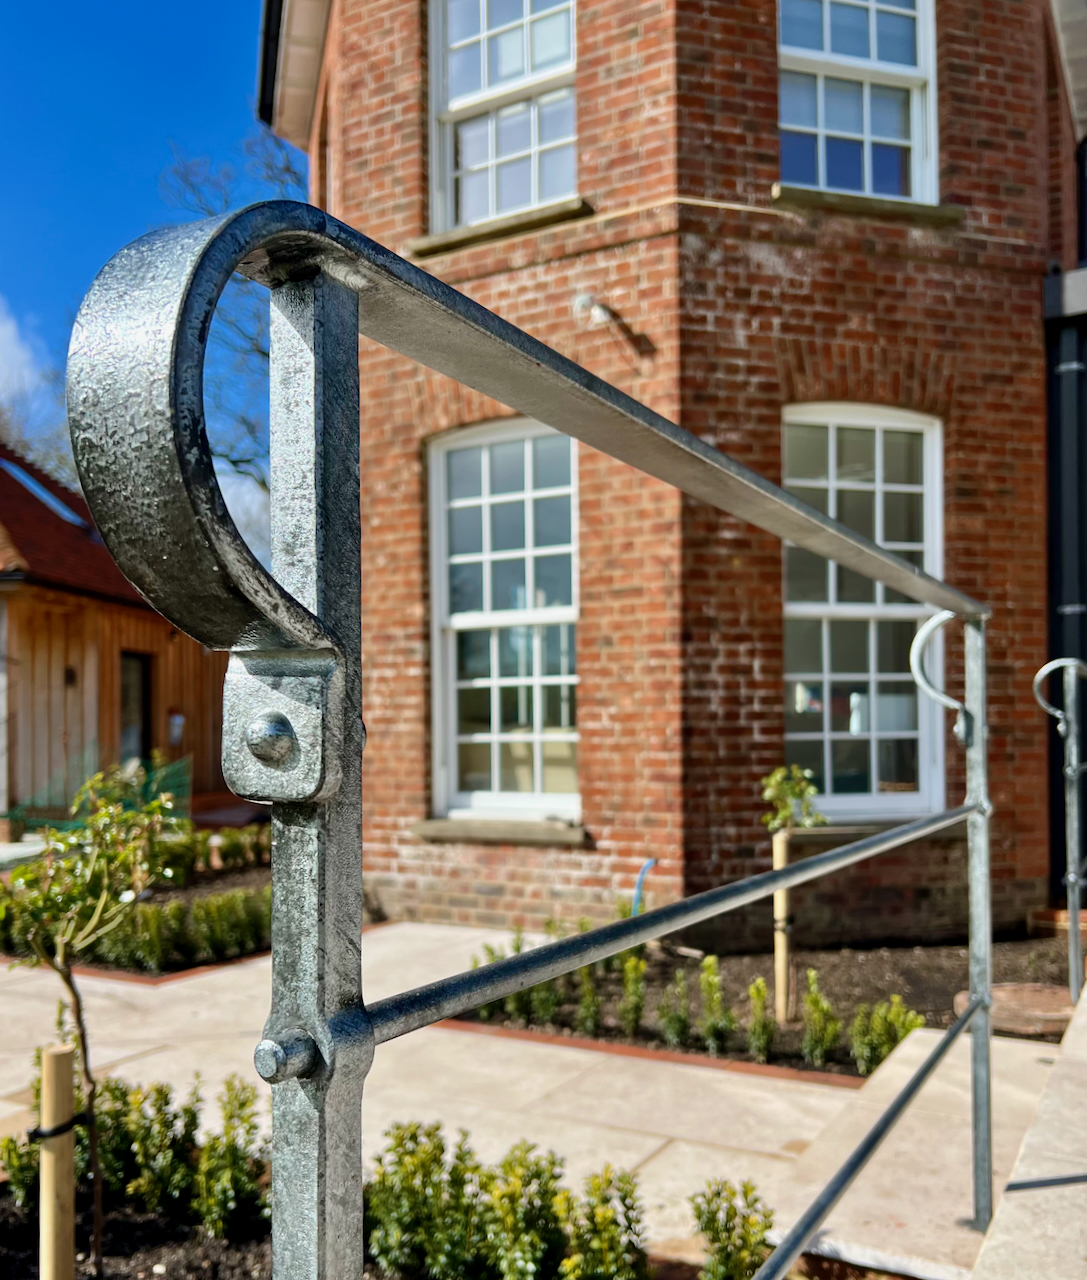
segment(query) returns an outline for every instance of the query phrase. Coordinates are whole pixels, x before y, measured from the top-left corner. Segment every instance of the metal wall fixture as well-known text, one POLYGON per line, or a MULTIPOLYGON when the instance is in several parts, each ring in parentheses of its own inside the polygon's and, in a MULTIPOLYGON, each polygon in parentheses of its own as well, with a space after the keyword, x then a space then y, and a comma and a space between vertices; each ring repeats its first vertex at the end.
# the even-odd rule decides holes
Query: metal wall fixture
MULTIPOLYGON (((351 228, 306 205, 274 201, 206 222, 151 233, 109 261, 85 298, 73 332, 68 368, 68 411, 77 466, 99 530, 127 577, 152 605, 201 644, 232 652, 224 693, 223 764, 229 784, 240 796, 272 802, 273 982, 271 1011, 254 1059, 273 1095, 273 1261, 275 1280, 354 1280, 363 1260, 360 1098, 376 1045, 652 939, 966 822, 969 845, 971 1002, 965 1012, 759 1273, 760 1280, 783 1275, 958 1035, 972 1029, 974 1210, 981 1228, 992 1211, 989 1050, 990 928, 984 605, 821 514, 351 228), (694 496, 931 606, 965 621, 966 796, 963 805, 811 858, 365 1006, 360 983, 362 884, 361 819, 359 413, 357 342, 359 332, 694 496), (270 288, 272 572, 263 569, 235 530, 216 482, 203 420, 202 373, 208 328, 222 290, 235 269, 270 288)), ((931 629, 922 631, 916 644, 917 670, 931 629)))
POLYGON ((1084 961, 1081 933, 1082 884, 1087 865, 1082 852, 1082 777, 1087 768, 1081 761, 1079 702, 1079 681, 1087 676, 1087 664, 1075 658, 1059 658, 1045 664, 1034 677, 1033 692, 1038 704, 1057 720, 1057 730, 1064 743, 1065 844, 1067 868, 1064 881, 1067 888, 1069 989, 1072 1003, 1076 1004, 1082 992, 1084 981, 1084 961), (1062 672, 1063 711, 1048 702, 1042 692, 1046 679, 1058 670, 1062 672))

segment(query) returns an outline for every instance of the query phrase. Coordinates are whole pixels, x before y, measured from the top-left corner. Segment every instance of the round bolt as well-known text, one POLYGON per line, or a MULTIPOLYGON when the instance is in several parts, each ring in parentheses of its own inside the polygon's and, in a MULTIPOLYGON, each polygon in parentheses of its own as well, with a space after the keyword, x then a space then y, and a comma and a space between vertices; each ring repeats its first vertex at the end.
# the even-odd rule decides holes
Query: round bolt
POLYGON ((288 718, 280 712, 266 711, 253 718, 246 731, 246 744, 255 758, 272 767, 284 765, 296 745, 296 735, 288 718))
POLYGON ((286 1031, 277 1039, 264 1038, 257 1046, 254 1053, 254 1063, 258 1074, 268 1083, 275 1083, 294 1078, 306 1077, 314 1070, 317 1058, 317 1047, 311 1036, 302 1029, 286 1031))

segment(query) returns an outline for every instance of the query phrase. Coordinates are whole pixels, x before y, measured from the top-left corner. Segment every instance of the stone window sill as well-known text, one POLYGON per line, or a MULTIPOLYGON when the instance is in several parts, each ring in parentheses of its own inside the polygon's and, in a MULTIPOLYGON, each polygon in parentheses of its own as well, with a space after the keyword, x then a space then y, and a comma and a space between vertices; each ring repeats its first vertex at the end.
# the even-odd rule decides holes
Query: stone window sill
POLYGON ((440 843, 521 845, 551 847, 584 847, 587 842, 587 833, 583 826, 556 821, 537 821, 446 818, 426 820, 416 823, 410 830, 425 842, 440 843))
MULTIPOLYGON (((817 843, 828 841, 841 844, 879 834, 903 825, 925 815, 915 815, 915 817, 903 817, 896 820, 873 822, 838 823, 820 827, 794 829, 790 838, 791 843, 817 843)), ((960 824, 923 838, 926 842, 946 840, 956 841, 962 838, 961 829, 965 824, 966 818, 960 824)))
POLYGON ((916 224, 955 228, 964 222, 966 211, 962 205, 949 204, 934 206, 892 199, 789 186, 775 182, 771 189, 772 200, 777 207, 845 214, 883 219, 907 221, 916 224))
POLYGON ((578 196, 543 207, 493 219, 487 222, 421 237, 408 242, 406 246, 407 251, 413 258, 424 258, 525 232, 592 215, 594 208, 578 196))

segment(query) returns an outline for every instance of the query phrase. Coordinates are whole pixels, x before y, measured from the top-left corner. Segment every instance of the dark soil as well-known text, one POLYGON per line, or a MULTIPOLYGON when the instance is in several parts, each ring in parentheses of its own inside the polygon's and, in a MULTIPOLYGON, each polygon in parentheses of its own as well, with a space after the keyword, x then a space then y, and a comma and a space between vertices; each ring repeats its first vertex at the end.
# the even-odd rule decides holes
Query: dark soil
MULTIPOLYGON (((841 1045, 824 1070, 841 1074, 857 1074, 849 1052, 849 1029, 859 1006, 901 995, 907 1006, 924 1014, 930 1027, 945 1028, 954 1020, 953 998, 968 986, 968 954, 965 945, 794 952, 796 987, 803 988, 808 967, 817 970, 820 989, 831 1002, 843 1028, 841 1045)), ((599 1040, 668 1049, 659 1030, 656 1010, 677 969, 686 971, 693 1026, 698 1025, 700 953, 685 953, 664 943, 648 946, 644 1024, 635 1040, 624 1035, 617 1016, 622 981, 617 967, 596 973, 596 989, 604 1008, 599 1040)), ((993 982, 1032 982, 1063 985, 1067 982, 1067 942, 1061 938, 994 943, 993 982)), ((745 1026, 749 1017, 748 985, 757 977, 764 976, 770 991, 769 1012, 773 1013, 773 956, 769 955, 720 956, 719 967, 724 998, 734 1011, 739 1025, 726 1051, 730 1060, 751 1061, 745 1046, 745 1026)), ((802 1029, 797 1011, 796 1020, 779 1028, 770 1061, 781 1066, 811 1069, 801 1056, 802 1029)), ((570 982, 560 1011, 552 1025, 534 1028, 575 1037, 576 987, 570 982)), ((494 1025, 524 1026, 499 1010, 485 1020, 494 1025)), ((696 1042, 686 1049, 695 1054, 703 1052, 696 1042)), ((478 1021, 479 1015, 472 1012, 465 1020, 478 1021)))
POLYGON ((194 874, 183 889, 161 885, 151 890, 151 900, 161 904, 173 900, 191 901, 197 898, 235 890, 259 891, 271 883, 271 867, 266 865, 227 870, 199 871, 194 874))

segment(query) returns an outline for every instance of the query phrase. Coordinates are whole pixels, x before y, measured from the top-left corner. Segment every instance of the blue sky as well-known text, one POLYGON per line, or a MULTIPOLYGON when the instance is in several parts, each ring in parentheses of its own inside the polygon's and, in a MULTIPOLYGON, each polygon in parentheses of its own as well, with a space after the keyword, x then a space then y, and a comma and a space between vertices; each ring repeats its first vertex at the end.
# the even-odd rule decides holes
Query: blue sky
POLYGON ((187 0, 179 4, 148 4, 146 0, 112 0, 98 4, 61 0, 54 4, 7 5, 4 20, 4 73, 0 80, 0 118, 8 151, 0 210, 0 391, 30 361, 63 365, 72 318, 95 273, 117 249, 149 229, 182 216, 162 202, 159 177, 172 161, 171 143, 186 154, 228 163, 254 122, 260 13, 260 0, 187 0))

